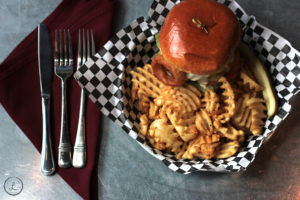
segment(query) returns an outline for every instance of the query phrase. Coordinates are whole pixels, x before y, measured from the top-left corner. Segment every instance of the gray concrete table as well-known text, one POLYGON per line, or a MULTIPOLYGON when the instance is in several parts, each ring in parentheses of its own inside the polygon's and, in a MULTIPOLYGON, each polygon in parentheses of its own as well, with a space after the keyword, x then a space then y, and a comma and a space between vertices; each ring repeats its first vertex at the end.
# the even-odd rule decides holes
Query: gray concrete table
MULTIPOLYGON (((171 171, 162 163, 142 149, 138 144, 107 118, 102 118, 102 127, 100 141, 99 157, 97 165, 98 171, 98 193, 99 199, 117 200, 124 199, 231 199, 300 199, 300 139, 299 135, 300 129, 299 119, 300 115, 300 95, 292 99, 292 112, 280 126, 270 140, 262 146, 254 162, 247 171, 231 174, 200 172, 184 175, 171 171)), ((29 141, 10 118, 0 104, 0 199, 81 199, 58 175, 51 177, 43 177, 39 171, 39 154, 29 141), (3 186, 6 179, 14 176, 19 177, 23 182, 23 189, 21 193, 15 196, 8 195, 4 190, 3 186), (26 152, 26 156, 20 154, 19 152, 26 152)), ((1 63, 12 49, 43 19, 55 8, 60 1, 56 0, 49 1, 45 0, 0 0, 0 61, 1 63)), ((259 22, 273 30, 289 40, 296 49, 300 50, 300 0, 283 1, 279 0, 267 0, 261 1, 237 0, 248 14, 254 15, 259 22)), ((140 16, 145 16, 152 1, 148 0, 118 0, 117 13, 114 31, 126 26, 133 20, 140 16)))

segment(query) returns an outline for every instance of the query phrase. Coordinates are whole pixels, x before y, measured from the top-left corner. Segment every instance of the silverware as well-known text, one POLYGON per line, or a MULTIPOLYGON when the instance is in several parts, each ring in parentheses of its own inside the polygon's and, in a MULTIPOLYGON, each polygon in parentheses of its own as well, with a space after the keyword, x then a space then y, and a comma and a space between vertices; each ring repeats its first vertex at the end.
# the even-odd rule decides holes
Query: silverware
POLYGON ((55 71, 56 75, 60 78, 62 82, 61 87, 62 85, 62 101, 61 116, 61 120, 60 141, 58 151, 58 163, 59 167, 64 168, 71 167, 71 158, 72 148, 70 140, 69 128, 68 127, 67 104, 67 93, 66 95, 67 87, 67 79, 72 75, 74 70, 73 57, 71 38, 69 29, 67 35, 65 30, 63 30, 63 37, 61 29, 59 32, 59 39, 58 36, 58 32, 59 31, 55 30, 55 57, 54 61, 55 65, 55 71), (58 42, 59 44, 59 50, 58 47, 58 42))
POLYGON ((40 170, 43 175, 52 175, 55 171, 55 163, 52 148, 51 133, 50 112, 50 108, 52 85, 53 70, 51 40, 47 26, 43 24, 38 24, 38 56, 39 70, 41 91, 42 103, 42 113, 43 131, 42 148, 41 155, 40 170))
MULTIPOLYGON (((79 116, 78 126, 76 135, 76 139, 74 147, 73 158, 72 163, 75 168, 81 168, 85 166, 86 164, 86 143, 85 116, 86 112, 85 107, 86 98, 85 93, 83 89, 81 89, 80 107, 79 116)), ((85 33, 83 29, 82 32, 82 49, 81 46, 81 32, 79 29, 78 44, 77 70, 78 69, 85 63, 87 59, 91 57, 91 53, 93 56, 95 53, 95 47, 93 33, 91 29, 90 34, 88 29, 86 32, 86 37, 87 41, 85 43, 85 33), (86 48, 86 44, 87 46, 87 51, 86 48), (91 40, 90 42, 90 38, 91 36, 91 40)))

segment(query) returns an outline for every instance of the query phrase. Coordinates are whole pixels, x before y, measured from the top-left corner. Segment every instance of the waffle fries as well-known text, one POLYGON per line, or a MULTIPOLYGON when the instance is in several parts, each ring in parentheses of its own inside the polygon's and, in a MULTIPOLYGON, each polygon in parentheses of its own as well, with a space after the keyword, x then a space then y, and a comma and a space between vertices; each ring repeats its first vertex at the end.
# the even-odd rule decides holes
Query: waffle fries
POLYGON ((177 87, 167 86, 156 78, 152 72, 151 65, 147 64, 144 68, 138 67, 135 71, 131 71, 132 79, 132 100, 137 102, 138 108, 141 113, 139 126, 140 134, 146 137, 154 148, 161 150, 165 150, 175 154, 176 158, 191 159, 201 158, 208 159, 214 158, 219 159, 227 158, 235 154, 242 145, 248 133, 255 135, 261 134, 264 123, 266 108, 262 94, 261 96, 262 88, 245 70, 240 73, 240 79, 234 83, 229 83, 224 76, 217 81, 221 84, 218 90, 214 91, 211 89, 201 93, 196 87, 191 84, 186 84, 181 87, 177 87))

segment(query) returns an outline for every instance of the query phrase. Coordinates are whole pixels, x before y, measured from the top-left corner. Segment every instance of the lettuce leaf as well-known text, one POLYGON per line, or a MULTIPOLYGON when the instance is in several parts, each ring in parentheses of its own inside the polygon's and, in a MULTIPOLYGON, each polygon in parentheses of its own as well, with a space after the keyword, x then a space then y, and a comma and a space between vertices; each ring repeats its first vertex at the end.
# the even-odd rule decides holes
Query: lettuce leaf
POLYGON ((155 38, 156 44, 159 50, 158 54, 162 54, 160 46, 159 35, 159 34, 158 32, 155 36, 155 38))

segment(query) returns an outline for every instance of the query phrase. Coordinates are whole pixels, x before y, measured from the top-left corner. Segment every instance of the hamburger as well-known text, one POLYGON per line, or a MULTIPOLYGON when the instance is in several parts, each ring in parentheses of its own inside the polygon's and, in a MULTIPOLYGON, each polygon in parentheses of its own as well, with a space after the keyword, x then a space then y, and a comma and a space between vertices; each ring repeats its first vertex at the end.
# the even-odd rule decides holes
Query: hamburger
POLYGON ((217 80, 224 75, 229 82, 237 81, 242 67, 263 87, 262 95, 265 100, 269 117, 275 114, 278 105, 273 85, 268 72, 261 62, 257 57, 246 45, 241 42, 242 30, 236 17, 229 8, 221 4, 211 0, 185 0, 172 8, 168 14, 162 27, 160 32, 155 37, 159 52, 152 60, 151 64, 153 73, 158 79, 167 85, 174 86, 181 86, 187 81, 195 85, 199 89, 203 91, 209 88, 216 90, 218 86, 217 80))
POLYGON ((213 85, 218 78, 225 75, 229 81, 233 81, 239 72, 240 58, 240 52, 238 47, 242 36, 242 31, 239 23, 235 15, 225 6, 211 0, 185 0, 174 7, 168 14, 162 27, 160 32, 156 37, 158 46, 161 50, 152 60, 152 66, 154 75, 160 80, 166 84, 172 86, 178 86, 182 85, 189 80, 204 85, 213 85))

